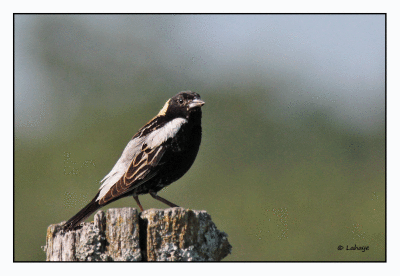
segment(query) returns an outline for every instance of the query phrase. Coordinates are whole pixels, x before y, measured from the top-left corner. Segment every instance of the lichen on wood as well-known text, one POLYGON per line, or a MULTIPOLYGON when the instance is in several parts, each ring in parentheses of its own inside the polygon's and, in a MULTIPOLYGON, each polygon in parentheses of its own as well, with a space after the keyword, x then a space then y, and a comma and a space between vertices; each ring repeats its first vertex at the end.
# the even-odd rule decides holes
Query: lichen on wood
POLYGON ((171 208, 163 210, 157 209, 149 209, 140 214, 133 208, 121 208, 119 209, 108 209, 106 213, 98 211, 94 218, 94 222, 82 224, 80 228, 73 231, 63 232, 62 227, 63 223, 50 225, 47 231, 46 243, 44 247, 47 261, 220 261, 230 253, 232 248, 227 239, 227 234, 218 230, 207 212, 203 211, 189 210, 182 208, 171 208))

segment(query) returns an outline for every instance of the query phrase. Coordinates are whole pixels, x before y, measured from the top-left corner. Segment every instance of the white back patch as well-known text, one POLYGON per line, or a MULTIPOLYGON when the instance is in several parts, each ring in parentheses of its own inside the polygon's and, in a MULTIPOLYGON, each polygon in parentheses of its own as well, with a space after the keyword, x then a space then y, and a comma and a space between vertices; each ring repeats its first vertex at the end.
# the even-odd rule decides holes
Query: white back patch
POLYGON ((137 139, 130 140, 123 152, 121 156, 112 169, 101 181, 102 184, 99 189, 100 193, 96 200, 99 201, 110 189, 125 173, 134 158, 139 154, 141 150, 142 140, 141 138, 137 139))

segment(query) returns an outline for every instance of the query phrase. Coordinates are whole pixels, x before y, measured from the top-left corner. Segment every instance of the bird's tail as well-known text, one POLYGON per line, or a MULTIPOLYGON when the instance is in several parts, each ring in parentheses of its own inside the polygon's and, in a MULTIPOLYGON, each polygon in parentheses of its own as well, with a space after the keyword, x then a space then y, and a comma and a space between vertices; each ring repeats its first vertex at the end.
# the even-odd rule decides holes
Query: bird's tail
POLYGON ((88 204, 81 210, 75 215, 66 222, 63 226, 64 231, 68 231, 73 230, 83 221, 93 213, 101 207, 101 205, 96 200, 98 196, 99 192, 89 204, 88 204))

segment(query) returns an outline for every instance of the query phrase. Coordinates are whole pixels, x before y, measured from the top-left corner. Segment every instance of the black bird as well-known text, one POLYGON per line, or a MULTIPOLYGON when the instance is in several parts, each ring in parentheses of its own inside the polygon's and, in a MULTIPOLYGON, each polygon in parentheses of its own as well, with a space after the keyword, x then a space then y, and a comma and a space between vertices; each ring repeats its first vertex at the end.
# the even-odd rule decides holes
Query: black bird
POLYGON ((171 207, 179 207, 156 194, 158 191, 182 177, 191 167, 197 155, 201 141, 202 132, 201 123, 202 114, 201 109, 205 102, 201 100, 200 95, 190 91, 183 91, 168 100, 158 114, 138 131, 128 143, 121 156, 109 174, 104 177, 98 192, 91 202, 64 224, 64 231, 73 230, 84 220, 99 208, 124 197, 133 196, 142 212, 144 210, 137 195, 148 194, 171 207))

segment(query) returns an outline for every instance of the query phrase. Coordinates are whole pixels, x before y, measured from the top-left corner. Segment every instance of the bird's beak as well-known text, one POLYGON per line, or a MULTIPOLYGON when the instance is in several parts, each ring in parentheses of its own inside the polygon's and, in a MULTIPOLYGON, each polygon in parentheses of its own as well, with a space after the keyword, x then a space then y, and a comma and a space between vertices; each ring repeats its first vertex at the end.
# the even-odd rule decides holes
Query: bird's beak
POLYGON ((195 108, 196 107, 200 107, 204 105, 206 103, 203 100, 199 99, 194 99, 189 105, 189 109, 195 108))

